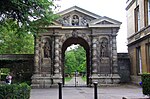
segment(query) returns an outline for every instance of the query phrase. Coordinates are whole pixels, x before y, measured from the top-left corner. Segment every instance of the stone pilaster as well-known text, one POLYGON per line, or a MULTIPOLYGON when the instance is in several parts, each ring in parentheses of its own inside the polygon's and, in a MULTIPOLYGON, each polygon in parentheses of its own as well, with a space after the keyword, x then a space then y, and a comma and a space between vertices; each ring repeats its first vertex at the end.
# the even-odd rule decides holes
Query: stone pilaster
POLYGON ((61 59, 60 61, 60 50, 59 41, 59 37, 56 37, 55 40, 55 57, 54 62, 55 60, 54 69, 54 76, 53 77, 54 83, 57 83, 62 81, 61 67, 60 63, 61 59))
POLYGON ((32 83, 31 87, 34 88, 50 88, 52 83, 51 80, 50 70, 49 70, 51 67, 50 58, 45 58, 45 60, 42 56, 42 49, 41 40, 39 36, 36 40, 35 51, 35 61, 34 65, 35 67, 35 71, 32 77, 32 83), (41 63, 41 59, 43 58, 43 62, 45 63, 41 63))
POLYGON ((39 38, 36 38, 36 40, 35 45, 36 43, 35 48, 35 55, 34 59, 35 57, 34 62, 34 73, 37 74, 39 73, 39 68, 40 70, 39 66, 40 62, 40 57, 39 53, 40 55, 39 51, 40 53, 39 48, 39 38))
POLYGON ((39 86, 39 84, 37 80, 40 74, 40 65, 39 67, 40 63, 40 55, 39 51, 40 53, 39 48, 40 50, 39 46, 40 42, 39 44, 40 40, 38 36, 35 40, 35 51, 34 55, 35 53, 34 58, 34 73, 32 77, 32 85, 30 85, 34 88, 38 88, 39 86))
POLYGON ((118 73, 118 65, 117 61, 118 63, 117 58, 117 48, 116 44, 117 44, 116 40, 116 36, 115 33, 112 37, 112 59, 113 57, 112 62, 112 67, 113 65, 112 69, 113 77, 112 75, 113 81, 114 85, 115 84, 120 82, 120 77, 118 73))
POLYGON ((97 53, 98 55, 97 50, 97 42, 96 44, 97 40, 96 38, 93 38, 92 45, 92 57, 93 55, 92 60, 92 78, 91 76, 92 82, 97 82, 98 81, 97 77, 98 79, 97 70, 98 72, 97 68, 98 64, 97 61, 98 63, 97 59, 98 61, 97 57, 97 53))

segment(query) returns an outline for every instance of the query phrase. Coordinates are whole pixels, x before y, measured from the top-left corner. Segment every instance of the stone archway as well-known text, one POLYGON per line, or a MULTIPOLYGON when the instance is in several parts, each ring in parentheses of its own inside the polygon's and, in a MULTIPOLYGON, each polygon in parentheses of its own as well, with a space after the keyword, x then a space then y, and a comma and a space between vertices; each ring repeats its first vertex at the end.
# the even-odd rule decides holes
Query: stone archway
POLYGON ((64 52, 67 47, 71 44, 80 44, 85 48, 87 56, 87 68, 88 76, 87 84, 91 84, 93 82, 97 82, 100 84, 114 84, 119 83, 120 79, 120 77, 118 72, 117 55, 116 36, 121 24, 119 21, 112 19, 108 17, 104 17, 97 15, 93 13, 80 8, 76 6, 75 6, 59 13, 57 14, 61 15, 61 17, 55 21, 54 21, 52 25, 47 27, 43 27, 48 31, 38 34, 35 40, 35 53, 34 74, 32 77, 32 87, 45 88, 55 85, 59 82, 63 82, 63 62, 64 52), (47 50, 43 48, 48 48, 47 50), (46 45, 45 47, 43 46, 46 45))
POLYGON ((84 46, 84 48, 86 52, 86 72, 87 76, 86 77, 87 79, 86 84, 87 86, 90 85, 90 81, 89 76, 90 78, 91 71, 90 60, 91 62, 90 55, 90 47, 87 42, 87 40, 86 42, 83 38, 79 37, 71 37, 69 38, 63 43, 62 48, 62 60, 61 58, 62 62, 62 72, 63 80, 63 84, 65 84, 64 79, 65 78, 64 75, 65 77, 64 72, 64 68, 65 70, 64 65, 64 61, 65 57, 64 59, 65 55, 64 56, 65 52, 65 51, 69 45, 70 46, 72 44, 80 44, 83 48, 84 46))

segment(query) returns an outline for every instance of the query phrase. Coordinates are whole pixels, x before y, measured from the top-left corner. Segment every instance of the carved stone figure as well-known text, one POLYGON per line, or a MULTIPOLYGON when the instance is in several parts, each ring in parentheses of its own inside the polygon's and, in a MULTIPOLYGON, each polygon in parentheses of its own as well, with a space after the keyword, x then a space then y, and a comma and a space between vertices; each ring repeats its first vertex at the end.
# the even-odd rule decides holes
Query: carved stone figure
POLYGON ((69 26, 69 17, 71 16, 67 16, 63 18, 63 23, 62 21, 63 25, 67 26, 68 24, 69 26))
POLYGON ((72 19, 72 25, 74 26, 78 26, 79 24, 79 17, 76 15, 74 15, 72 19))
POLYGON ((63 26, 66 26, 70 25, 69 19, 70 15, 66 16, 65 16, 58 20, 63 26))
POLYGON ((107 56, 108 52, 107 54, 108 50, 107 52, 108 47, 107 49, 108 44, 107 39, 102 39, 101 45, 100 48, 100 56, 103 57, 107 57, 107 56))
POLYGON ((49 58, 50 56, 50 46, 48 41, 47 40, 44 44, 44 58, 49 58))

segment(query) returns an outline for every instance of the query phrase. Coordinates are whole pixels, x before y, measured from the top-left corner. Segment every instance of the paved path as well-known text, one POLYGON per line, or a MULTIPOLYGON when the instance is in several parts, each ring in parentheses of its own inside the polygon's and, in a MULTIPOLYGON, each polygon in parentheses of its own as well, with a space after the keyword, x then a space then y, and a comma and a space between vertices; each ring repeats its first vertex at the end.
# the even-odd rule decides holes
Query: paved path
MULTIPOLYGON (((114 87, 99 87, 98 90, 98 99, 122 99, 122 97, 137 98, 146 97, 144 96, 143 96, 142 92, 142 88, 136 86, 130 85, 120 85, 122 86, 114 87)), ((93 87, 89 88, 90 87, 63 87, 63 94, 62 92, 63 96, 63 99, 94 99, 93 94, 94 94, 93 91, 94 90, 93 87)), ((51 88, 49 89, 32 89, 31 92, 31 98, 29 99, 58 99, 58 88, 51 88)))
POLYGON ((76 86, 74 85, 79 86, 86 86, 86 82, 81 79, 83 78, 79 77, 73 77, 70 81, 65 83, 65 86, 76 86), (76 85, 75 83, 76 81, 76 85))

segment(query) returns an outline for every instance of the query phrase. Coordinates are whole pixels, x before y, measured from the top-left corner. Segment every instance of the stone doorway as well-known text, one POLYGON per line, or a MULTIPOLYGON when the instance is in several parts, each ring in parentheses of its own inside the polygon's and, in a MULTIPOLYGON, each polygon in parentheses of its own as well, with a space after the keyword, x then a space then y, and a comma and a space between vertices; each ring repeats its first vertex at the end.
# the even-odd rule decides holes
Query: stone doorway
POLYGON ((72 82, 75 82, 70 85, 72 86, 89 86, 90 85, 90 81, 89 77, 91 73, 90 60, 91 62, 90 57, 90 48, 88 44, 83 38, 79 37, 72 37, 68 38, 63 44, 62 49, 62 69, 63 83, 64 87, 66 85, 65 82, 65 71, 64 73, 65 69, 64 63, 65 59, 64 61, 65 57, 65 52, 67 48, 68 47, 73 44, 79 44, 85 49, 86 53, 86 83, 83 85, 83 82, 82 84, 78 83, 81 81, 78 81, 79 76, 76 75, 77 71, 74 71, 75 73, 73 76, 74 81, 72 82))

